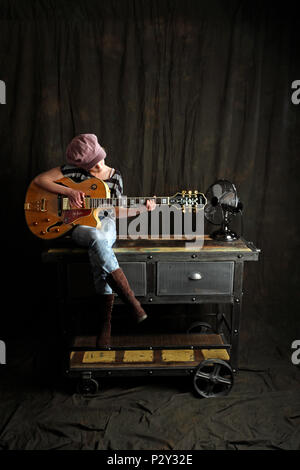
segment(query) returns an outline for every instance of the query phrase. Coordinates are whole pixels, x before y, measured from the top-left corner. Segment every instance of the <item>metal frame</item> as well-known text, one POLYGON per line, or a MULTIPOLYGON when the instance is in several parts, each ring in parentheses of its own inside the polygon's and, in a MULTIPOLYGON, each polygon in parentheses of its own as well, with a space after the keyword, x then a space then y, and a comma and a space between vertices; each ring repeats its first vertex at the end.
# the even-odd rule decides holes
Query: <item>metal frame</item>
MULTIPOLYGON (((230 348, 230 361, 234 372, 238 371, 240 319, 242 306, 244 261, 257 261, 260 251, 251 242, 243 241, 250 251, 230 251, 230 243, 227 251, 215 251, 211 252, 192 249, 188 251, 173 251, 165 252, 156 250, 129 252, 116 252, 119 263, 140 262, 146 262, 146 276, 147 282, 146 295, 138 298, 142 304, 218 304, 217 321, 217 329, 221 331, 224 324, 229 331, 229 338, 225 337, 225 345, 203 345, 202 349, 230 348), (213 262, 228 261, 234 261, 233 292, 225 295, 218 294, 196 295, 183 294, 179 295, 157 295, 157 263, 162 261, 179 261, 190 262, 209 261, 213 262), (221 311, 221 304, 231 305, 230 320, 221 311)), ((67 265, 73 262, 88 263, 87 250, 75 248, 66 248, 54 252, 50 250, 43 252, 43 261, 57 263, 58 271, 59 285, 67 286, 67 265)), ((60 290, 59 296, 61 305, 64 309, 71 300, 70 292, 60 290)), ((140 375, 141 371, 128 367, 127 373, 132 370, 132 374, 140 375)), ((73 348, 71 350, 98 350, 102 348, 73 348)), ((180 371, 185 370, 190 371, 191 367, 180 367, 180 371)), ((99 370, 90 368, 96 373, 93 375, 99 375, 99 370)), ((144 376, 149 374, 149 369, 143 372, 144 376)), ((168 371, 168 375, 174 375, 175 371, 168 371)), ((132 349, 143 349, 133 345, 132 349)), ((161 366, 155 374, 162 371, 161 366)), ((115 303, 121 303, 117 297, 115 303)), ((124 367, 120 375, 124 375, 124 367)), ((167 350, 167 345, 162 347, 167 350)), ((106 370, 103 375, 108 375, 106 370)), ((115 371, 110 375, 116 375, 115 371)))

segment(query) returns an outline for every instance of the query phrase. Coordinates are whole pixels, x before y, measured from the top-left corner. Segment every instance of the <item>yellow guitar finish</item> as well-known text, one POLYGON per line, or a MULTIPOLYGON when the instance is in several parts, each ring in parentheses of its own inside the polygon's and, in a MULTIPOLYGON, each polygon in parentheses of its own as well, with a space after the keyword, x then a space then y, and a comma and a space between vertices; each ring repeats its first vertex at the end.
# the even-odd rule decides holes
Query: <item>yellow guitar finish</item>
MULTIPOLYGON (((26 221, 29 228, 33 234, 42 239, 52 239, 57 238, 65 234, 69 231, 76 225, 87 225, 93 227, 100 227, 100 222, 97 216, 100 208, 84 209, 72 208, 72 223, 66 223, 66 213, 71 211, 62 211, 62 198, 67 198, 61 194, 61 198, 56 194, 45 190, 32 182, 29 187, 26 194, 24 208, 26 221)), ((55 182, 70 188, 84 192, 86 196, 93 198, 110 198, 110 191, 106 183, 97 178, 91 178, 79 183, 75 183, 69 178, 65 177, 55 182)))

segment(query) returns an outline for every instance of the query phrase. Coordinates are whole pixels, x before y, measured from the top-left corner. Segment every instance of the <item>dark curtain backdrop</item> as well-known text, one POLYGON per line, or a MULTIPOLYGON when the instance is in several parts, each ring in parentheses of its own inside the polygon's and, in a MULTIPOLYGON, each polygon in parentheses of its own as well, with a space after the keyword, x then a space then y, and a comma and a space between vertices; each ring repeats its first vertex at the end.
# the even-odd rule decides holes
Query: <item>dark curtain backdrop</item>
POLYGON ((270 336, 283 347, 283 354, 289 355, 291 341, 300 337, 298 308, 299 294, 299 192, 300 108, 291 103, 291 82, 300 78, 299 41, 299 19, 292 2, 276 3, 257 1, 143 0, 23 1, 1 1, 0 79, 6 82, 7 104, 0 107, 0 132, 2 199, 2 252, 10 257, 3 267, 5 274, 3 301, 8 296, 11 305, 4 315, 15 331, 28 325, 30 314, 47 303, 47 285, 43 279, 40 255, 43 245, 30 234, 24 223, 23 202, 27 185, 36 174, 64 162, 65 148, 72 137, 79 133, 95 133, 108 152, 107 163, 122 170, 127 195, 171 194, 180 189, 197 189, 203 191, 217 178, 227 178, 235 183, 244 206, 244 236, 263 250, 260 262, 246 265, 243 328, 244 351, 253 351, 253 342, 267 352, 270 336))
MULTIPOLYGON (((0 105, 1 251, 1 294, 0 339, 7 341, 7 366, 0 365, 0 449, 111 449, 162 449, 300 449, 299 418, 299 368, 291 364, 291 342, 300 338, 299 293, 299 193, 300 107, 291 103, 292 81, 300 79, 300 17, 294 2, 219 0, 50 0, 0 1, 0 79, 6 82, 6 105, 0 105), (41 263, 42 241, 35 239, 25 225, 23 207, 27 186, 37 173, 64 162, 66 145, 74 135, 85 132, 95 133, 108 152, 108 164, 122 170, 127 195, 166 195, 182 189, 205 190, 217 178, 227 178, 235 183, 244 206, 244 236, 263 250, 259 262, 246 263, 244 305, 240 339, 241 351, 240 369, 230 396, 207 400, 193 397, 190 381, 167 378, 108 379, 100 384, 102 392, 91 397, 70 393, 61 375, 62 357, 57 328, 58 319, 51 297, 56 286, 53 270, 41 263)), ((177 306, 185 319, 191 313, 189 308, 177 306)), ((177 319, 172 307, 167 313, 177 319)))

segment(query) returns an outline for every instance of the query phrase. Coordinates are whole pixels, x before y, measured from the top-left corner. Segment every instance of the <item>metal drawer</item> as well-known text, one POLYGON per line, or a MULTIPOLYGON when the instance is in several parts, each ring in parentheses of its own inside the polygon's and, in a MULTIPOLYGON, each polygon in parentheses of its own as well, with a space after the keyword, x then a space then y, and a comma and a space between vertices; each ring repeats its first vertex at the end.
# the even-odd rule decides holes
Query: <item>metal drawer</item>
POLYGON ((220 294, 227 295, 232 293, 233 289, 234 263, 233 260, 229 262, 157 262, 157 296, 170 295, 198 295, 202 294, 207 295, 220 294))

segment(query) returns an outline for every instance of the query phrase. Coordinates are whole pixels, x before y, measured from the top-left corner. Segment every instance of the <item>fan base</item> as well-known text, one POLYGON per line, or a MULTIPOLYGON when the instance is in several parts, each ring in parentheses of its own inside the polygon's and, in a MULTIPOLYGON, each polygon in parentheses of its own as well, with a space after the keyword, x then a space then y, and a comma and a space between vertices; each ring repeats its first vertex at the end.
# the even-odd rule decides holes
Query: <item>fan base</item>
POLYGON ((230 230, 224 230, 220 229, 220 230, 214 232, 209 236, 215 240, 219 241, 230 242, 237 240, 239 238, 237 234, 234 232, 230 230))

